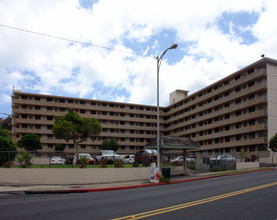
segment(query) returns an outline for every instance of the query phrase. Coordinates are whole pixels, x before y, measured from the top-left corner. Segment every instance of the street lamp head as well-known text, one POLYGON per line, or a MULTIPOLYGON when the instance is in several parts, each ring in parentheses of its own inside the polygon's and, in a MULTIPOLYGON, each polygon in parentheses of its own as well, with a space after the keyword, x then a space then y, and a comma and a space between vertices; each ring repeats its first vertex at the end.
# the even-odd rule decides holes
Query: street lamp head
POLYGON ((176 49, 178 46, 178 44, 174 44, 168 49, 176 49))

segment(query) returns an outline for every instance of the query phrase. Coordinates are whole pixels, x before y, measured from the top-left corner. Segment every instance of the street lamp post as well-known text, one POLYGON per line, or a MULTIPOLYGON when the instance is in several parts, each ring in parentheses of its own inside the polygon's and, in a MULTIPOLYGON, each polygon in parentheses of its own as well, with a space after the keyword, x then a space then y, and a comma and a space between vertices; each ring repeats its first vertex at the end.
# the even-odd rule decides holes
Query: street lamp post
POLYGON ((161 56, 158 56, 156 57, 157 61, 157 166, 160 173, 162 166, 161 155, 160 138, 160 130, 159 113, 159 71, 161 64, 163 58, 166 52, 171 49, 176 49, 178 46, 178 44, 173 44, 172 46, 168 48, 163 52, 161 56))

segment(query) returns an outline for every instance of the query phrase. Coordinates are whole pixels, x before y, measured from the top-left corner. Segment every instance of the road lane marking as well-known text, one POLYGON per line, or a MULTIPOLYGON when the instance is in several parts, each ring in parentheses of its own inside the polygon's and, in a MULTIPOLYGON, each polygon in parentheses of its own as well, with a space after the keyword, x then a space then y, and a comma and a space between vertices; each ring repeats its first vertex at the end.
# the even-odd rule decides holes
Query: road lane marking
POLYGON ((145 212, 131 215, 123 217, 117 218, 112 219, 112 220, 135 219, 140 219, 152 216, 174 211, 194 206, 199 205, 210 202, 226 198, 253 191, 273 186, 277 185, 277 182, 274 182, 270 183, 253 187, 228 193, 203 199, 186 203, 181 204, 163 208, 145 212))

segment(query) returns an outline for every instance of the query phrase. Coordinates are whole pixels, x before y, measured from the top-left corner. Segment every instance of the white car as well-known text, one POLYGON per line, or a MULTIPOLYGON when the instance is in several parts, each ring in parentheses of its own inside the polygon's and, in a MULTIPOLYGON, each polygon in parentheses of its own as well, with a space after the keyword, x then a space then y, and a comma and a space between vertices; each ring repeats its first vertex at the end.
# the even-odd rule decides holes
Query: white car
POLYGON ((126 164, 130 164, 134 163, 135 159, 135 155, 127 155, 123 158, 123 162, 126 164))
POLYGON ((106 163, 114 163, 115 161, 120 159, 120 156, 115 152, 112 150, 101 150, 96 156, 97 161, 102 160, 100 159, 104 159, 108 162, 106 163))
POLYGON ((236 158, 232 157, 234 156, 229 155, 225 154, 227 155, 220 155, 215 158, 216 157, 214 157, 209 160, 223 160, 224 162, 224 160, 228 161, 232 161, 236 162, 236 158))
POLYGON ((51 160, 51 164, 57 164, 61 165, 62 164, 62 160, 61 157, 52 157, 51 160))

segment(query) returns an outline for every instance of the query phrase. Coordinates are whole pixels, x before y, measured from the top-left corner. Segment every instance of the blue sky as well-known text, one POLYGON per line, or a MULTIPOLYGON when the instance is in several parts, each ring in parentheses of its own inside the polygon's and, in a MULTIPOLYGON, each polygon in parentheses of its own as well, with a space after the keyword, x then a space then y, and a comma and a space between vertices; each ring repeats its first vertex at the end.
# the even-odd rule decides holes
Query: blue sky
POLYGON ((179 45, 177 49, 168 51, 164 57, 160 71, 160 102, 162 106, 167 106, 169 102, 169 93, 177 89, 189 90, 191 94, 231 73, 260 59, 262 54, 277 60, 277 25, 273 22, 277 20, 277 4, 275 0, 196 0, 192 1, 184 0, 131 0, 52 0, 46 1, 26 0, 20 4, 15 0, 2 0, 0 4, 0 75, 0 113, 11 114, 11 96, 13 87, 24 92, 47 94, 103 100, 156 105, 156 62, 155 57, 160 55, 175 42, 179 45), (5 25, 104 47, 112 48, 116 50, 109 50, 93 46, 88 46, 25 32, 5 27, 5 25))

